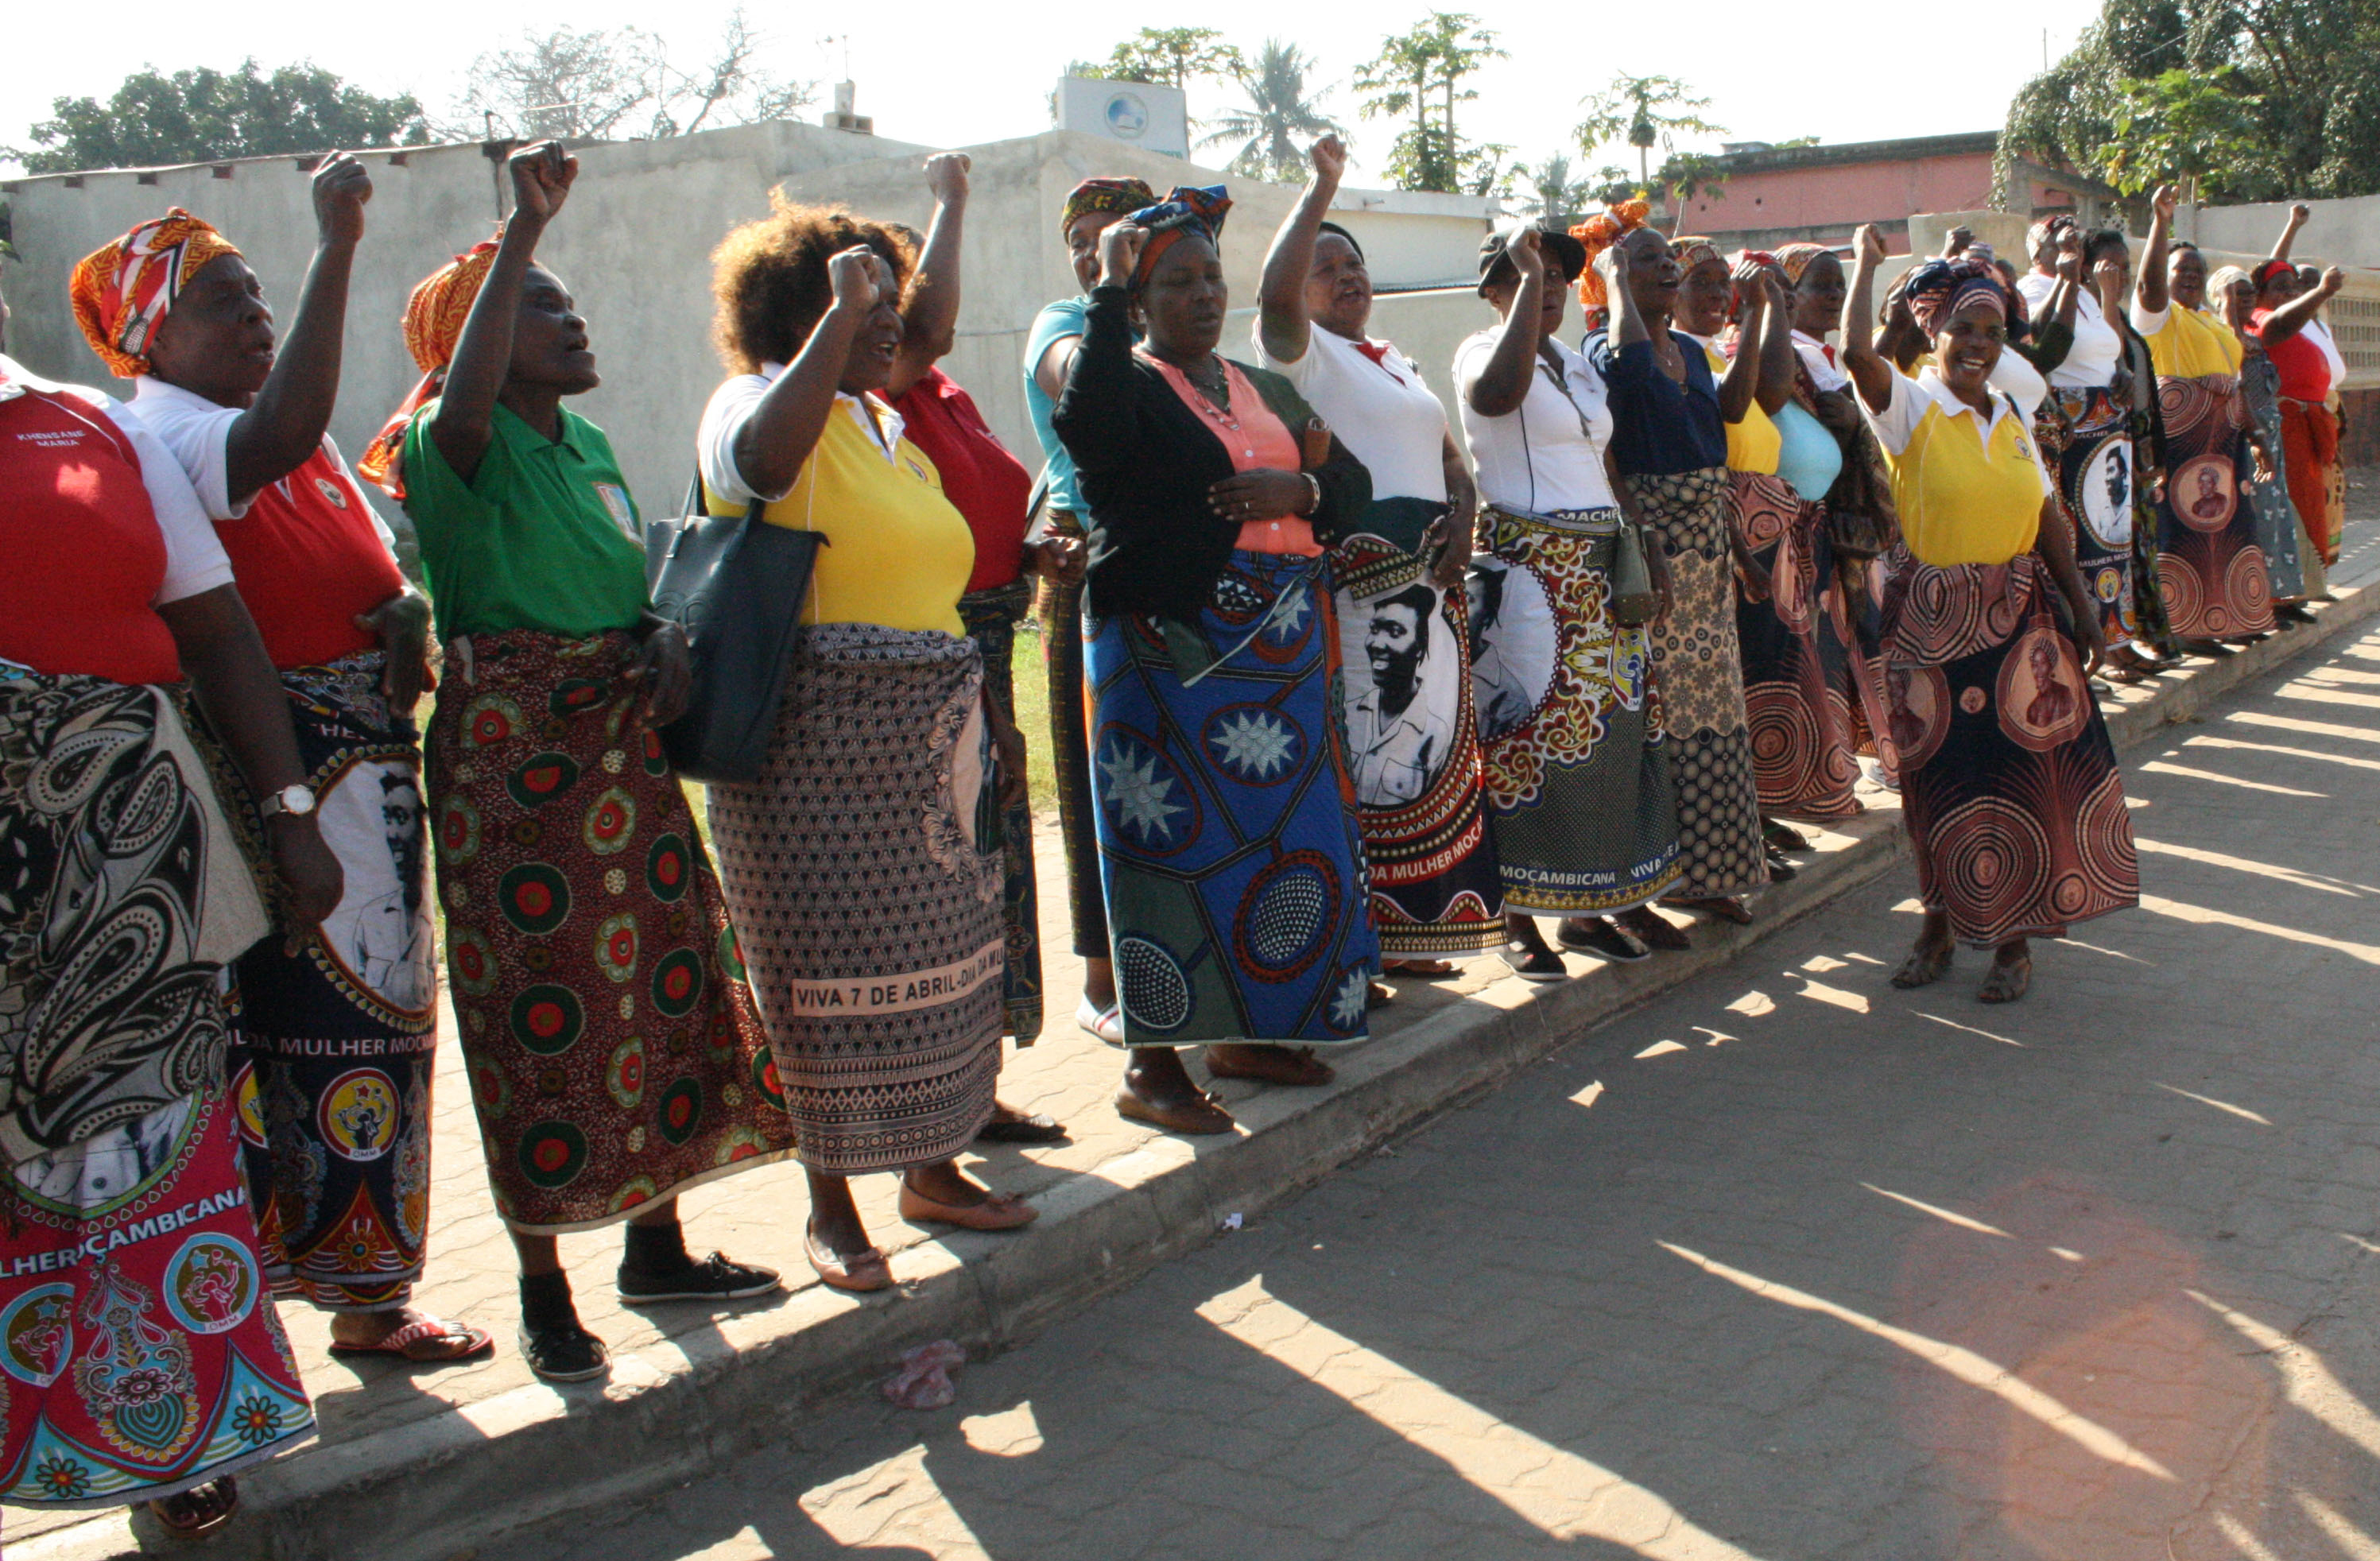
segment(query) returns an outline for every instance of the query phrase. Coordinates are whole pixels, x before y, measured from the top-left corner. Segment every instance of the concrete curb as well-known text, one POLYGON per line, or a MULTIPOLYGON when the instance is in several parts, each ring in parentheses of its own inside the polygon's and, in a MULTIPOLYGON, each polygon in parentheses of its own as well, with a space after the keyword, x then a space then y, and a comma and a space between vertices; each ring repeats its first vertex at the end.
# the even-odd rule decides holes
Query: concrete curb
MULTIPOLYGON (((1754 926, 1698 923, 1694 950, 1540 987, 1508 979, 1349 1056, 1329 1092, 1269 1092, 1234 1106, 1246 1133, 1219 1142, 1159 1139, 1040 1195, 1041 1218, 1025 1232, 997 1237, 964 1233, 905 1252, 900 1289, 860 1300, 813 1288, 761 1313, 719 1318, 715 1332, 617 1357, 608 1382, 575 1388, 523 1387, 446 1416, 285 1458, 242 1477, 245 1516, 205 1547, 217 1561, 448 1561, 504 1533, 565 1512, 649 1496, 790 1434, 811 1405, 881 1373, 903 1349, 946 1337, 977 1352, 1020 1344, 1068 1312, 1212 1238, 1226 1215, 1258 1213, 1432 1114, 1481 1091, 1577 1036, 1732 960, 1742 950, 1894 867, 1907 849, 1898 807, 1887 805, 1834 831, 1795 879, 1766 892, 1754 926)), ((2380 587, 2366 587, 2318 610, 2316 623, 2158 679, 2107 711, 2119 750, 2148 742, 2240 685, 2338 641, 2380 611, 2380 587)), ((117 1512, 31 1539, 11 1553, 24 1561, 90 1561, 128 1555, 126 1516, 117 1512)))

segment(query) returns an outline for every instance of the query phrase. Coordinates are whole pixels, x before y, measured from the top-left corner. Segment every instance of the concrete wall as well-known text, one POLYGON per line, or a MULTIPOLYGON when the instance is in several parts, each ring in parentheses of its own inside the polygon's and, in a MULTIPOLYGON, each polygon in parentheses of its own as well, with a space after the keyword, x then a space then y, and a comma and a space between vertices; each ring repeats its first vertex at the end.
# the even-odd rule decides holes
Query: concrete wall
MULTIPOLYGON (((2313 216, 2293 247, 2293 258, 2350 267, 2380 267, 2380 195, 2308 201, 2313 216)), ((2289 215, 2289 203, 2265 203, 2197 209, 2183 215, 2180 226, 2201 245, 2266 257, 2289 215)))
MULTIPOLYGON (((587 315, 605 383, 576 405, 610 432, 638 498, 652 513, 678 503, 686 488, 699 410, 724 371, 710 342, 710 250, 733 224, 766 214, 772 185, 795 200, 828 202, 923 228, 932 207, 918 169, 929 148, 782 121, 661 141, 592 144, 578 150, 582 174, 540 255, 572 288, 587 315)), ((216 224, 241 248, 284 310, 294 303, 314 240, 307 174, 283 156, 221 165, 22 178, 8 185, 20 263, 6 268, 11 354, 45 376, 107 386, 106 371, 82 344, 67 307, 66 282, 75 260, 143 219, 179 204, 216 224)), ((1076 288, 1055 223, 1063 197, 1083 176, 1138 175, 1161 192, 1174 184, 1227 182, 1221 173, 1077 132, 1055 132, 976 147, 958 345, 943 367, 975 394, 995 430, 1029 463, 1037 459, 1023 399, 1019 365, 1026 330, 1040 306, 1076 288)), ((417 378, 397 329, 410 286, 445 258, 492 233, 499 170, 475 143, 367 155, 376 186, 352 292, 336 437, 351 454, 367 441, 417 378)), ((1338 216, 1364 242, 1380 286, 1415 286, 1470 277, 1492 205, 1478 198, 1342 191, 1338 216)), ((1264 250, 1297 194, 1287 187, 1235 181, 1223 256, 1237 297, 1251 303, 1264 250)))

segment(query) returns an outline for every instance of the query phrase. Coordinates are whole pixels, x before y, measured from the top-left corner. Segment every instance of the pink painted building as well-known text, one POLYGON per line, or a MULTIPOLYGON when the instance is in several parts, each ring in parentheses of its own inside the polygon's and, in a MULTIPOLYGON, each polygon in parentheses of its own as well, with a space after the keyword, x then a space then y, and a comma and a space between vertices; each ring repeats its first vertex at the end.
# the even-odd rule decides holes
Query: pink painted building
MULTIPOLYGON (((1874 223, 1882 230, 1892 253, 1908 252, 1908 218, 1913 213, 1976 211, 1995 206, 1997 131, 1879 141, 1781 148, 1752 143, 1731 147, 1720 160, 1725 182, 1687 200, 1675 230, 1725 240, 1727 245, 1768 249, 1797 241, 1846 247, 1859 224, 1874 223)), ((2021 163, 2012 172, 2024 182, 2032 213, 2094 203, 2116 191, 2021 163)))

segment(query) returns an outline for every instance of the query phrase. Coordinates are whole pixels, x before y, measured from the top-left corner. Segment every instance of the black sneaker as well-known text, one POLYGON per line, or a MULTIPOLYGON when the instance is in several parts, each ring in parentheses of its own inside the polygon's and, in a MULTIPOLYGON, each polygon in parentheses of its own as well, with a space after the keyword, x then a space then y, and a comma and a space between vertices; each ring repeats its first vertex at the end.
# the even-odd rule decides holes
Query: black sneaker
POLYGON ((683 1256, 675 1265, 653 1268, 636 1267, 625 1259, 617 1274, 618 1292, 623 1302, 637 1304, 678 1301, 722 1301, 749 1299, 782 1289, 781 1274, 771 1268, 735 1263, 717 1251, 700 1262, 683 1256))
POLYGON ((1565 950, 1593 954, 1614 962, 1632 962, 1648 958, 1651 951, 1643 941, 1601 917, 1591 917, 1578 922, 1565 921, 1557 928, 1557 940, 1565 950))
POLYGON ((1499 951, 1500 957, 1514 974, 1530 982, 1548 983, 1568 980, 1569 972, 1560 956, 1548 950, 1531 947, 1517 941, 1506 943, 1499 951))
POLYGON ((536 1376, 551 1383, 570 1383, 587 1381, 608 1372, 608 1354, 603 1342, 573 1321, 563 1324, 534 1325, 524 1320, 516 1338, 521 1353, 536 1376))

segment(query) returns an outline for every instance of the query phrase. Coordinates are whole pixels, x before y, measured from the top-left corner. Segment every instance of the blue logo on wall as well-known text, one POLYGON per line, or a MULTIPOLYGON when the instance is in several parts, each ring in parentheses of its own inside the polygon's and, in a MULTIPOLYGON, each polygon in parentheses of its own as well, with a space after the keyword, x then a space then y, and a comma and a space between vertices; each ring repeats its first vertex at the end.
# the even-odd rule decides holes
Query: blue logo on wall
POLYGON ((1140 139, 1148 128, 1149 117, 1147 104, 1135 94, 1120 91, 1110 97, 1103 113, 1111 133, 1119 139, 1132 140, 1140 139))

